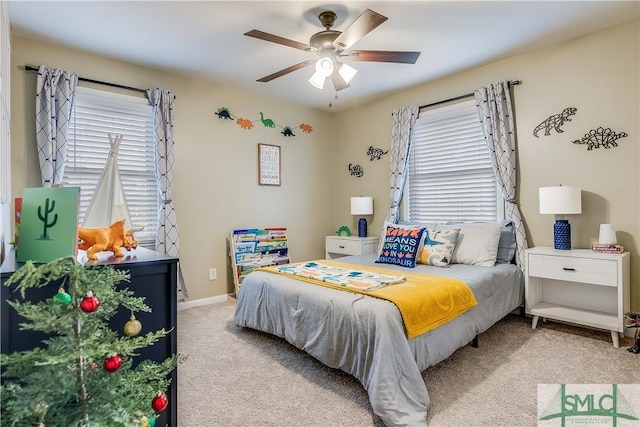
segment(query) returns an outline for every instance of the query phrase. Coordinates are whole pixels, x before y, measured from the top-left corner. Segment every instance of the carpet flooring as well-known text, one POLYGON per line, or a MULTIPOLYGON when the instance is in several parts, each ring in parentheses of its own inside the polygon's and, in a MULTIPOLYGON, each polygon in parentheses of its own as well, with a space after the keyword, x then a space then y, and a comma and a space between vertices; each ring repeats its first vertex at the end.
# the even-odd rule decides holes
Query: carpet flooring
MULTIPOLYGON (((355 378, 343 372, 326 367, 310 356, 279 338, 248 329, 238 328, 232 322, 235 304, 231 301, 181 310, 178 314, 178 351, 189 357, 178 369, 178 426, 183 427, 251 426, 383 426, 382 422, 372 411, 366 391, 355 378)), ((632 338, 625 338, 618 349, 612 346, 609 332, 590 330, 552 322, 540 322, 537 330, 532 330, 530 320, 511 314, 481 335, 479 348, 465 347, 458 350, 448 359, 424 371, 423 375, 431 400, 428 416, 429 426, 535 426, 538 418, 537 384, 640 384, 640 355, 625 351, 632 343, 632 338)), ((626 396, 627 400, 640 402, 640 391, 638 395, 626 396)))

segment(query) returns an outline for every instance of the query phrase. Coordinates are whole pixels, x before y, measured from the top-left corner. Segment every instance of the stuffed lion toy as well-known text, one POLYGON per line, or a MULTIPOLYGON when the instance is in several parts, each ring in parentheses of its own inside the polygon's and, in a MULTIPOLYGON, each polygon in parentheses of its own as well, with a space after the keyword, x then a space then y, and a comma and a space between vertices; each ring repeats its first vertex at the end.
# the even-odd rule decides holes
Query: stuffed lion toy
POLYGON ((116 257, 121 257, 125 255, 120 248, 123 247, 127 250, 136 248, 138 242, 134 238, 132 230, 125 230, 125 220, 121 220, 113 223, 111 226, 102 228, 90 228, 78 227, 78 233, 79 239, 78 248, 87 251, 87 257, 91 260, 97 260, 96 253, 103 251, 112 251, 116 257))

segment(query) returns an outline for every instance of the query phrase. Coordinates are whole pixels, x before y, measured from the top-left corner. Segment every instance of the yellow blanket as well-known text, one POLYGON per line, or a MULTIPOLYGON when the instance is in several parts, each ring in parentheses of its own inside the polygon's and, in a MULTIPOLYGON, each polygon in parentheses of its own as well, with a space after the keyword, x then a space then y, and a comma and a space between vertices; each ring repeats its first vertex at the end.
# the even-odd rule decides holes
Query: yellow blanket
MULTIPOLYGON (((314 279, 293 275, 278 271, 276 265, 257 269, 269 272, 294 277, 299 280, 345 291, 367 295, 387 300, 395 304, 401 313, 408 339, 415 337, 446 323, 478 304, 475 297, 467 285, 462 281, 451 277, 421 274, 403 271, 401 275, 406 276, 407 281, 368 291, 348 288, 314 279)), ((349 264, 330 260, 319 260, 315 262, 338 267, 373 272, 390 275, 398 275, 397 271, 387 269, 349 264)))

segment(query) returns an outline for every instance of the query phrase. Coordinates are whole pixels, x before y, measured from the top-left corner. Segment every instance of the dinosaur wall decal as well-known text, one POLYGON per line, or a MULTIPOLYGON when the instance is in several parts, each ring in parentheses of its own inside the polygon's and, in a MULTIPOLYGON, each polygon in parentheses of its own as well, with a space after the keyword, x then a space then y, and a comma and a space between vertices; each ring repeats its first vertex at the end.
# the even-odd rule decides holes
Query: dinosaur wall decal
POLYGON ((262 112, 260 112, 260 119, 264 126, 272 128, 276 126, 275 125, 272 119, 269 118, 265 119, 262 112))

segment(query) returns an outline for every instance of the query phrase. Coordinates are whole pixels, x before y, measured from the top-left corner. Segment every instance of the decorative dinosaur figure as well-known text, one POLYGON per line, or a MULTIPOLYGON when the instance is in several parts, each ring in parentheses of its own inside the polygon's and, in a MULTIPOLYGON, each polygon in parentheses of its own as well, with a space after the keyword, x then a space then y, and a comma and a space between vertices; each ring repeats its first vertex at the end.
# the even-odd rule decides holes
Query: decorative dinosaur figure
POLYGON ((577 112, 577 109, 573 107, 566 108, 559 114, 552 115, 542 122, 534 129, 533 134, 536 137, 538 137, 538 132, 543 129, 545 130, 544 135, 546 136, 550 135, 551 129, 555 129, 559 134, 565 132, 560 128, 564 123, 566 121, 572 121, 569 117, 577 112))
POLYGON ((390 150, 384 151, 384 150, 380 148, 376 148, 372 146, 369 146, 369 147, 366 154, 370 156, 370 161, 376 160, 380 160, 383 155, 387 154, 390 150))
POLYGON ((239 126, 244 129, 250 129, 254 127, 252 122, 250 120, 243 118, 238 118, 236 121, 239 126))
POLYGON ((313 129, 311 125, 303 123, 302 122, 299 126, 302 131, 306 133, 311 133, 313 129))
POLYGON ((625 132, 617 133, 609 128, 598 127, 597 129, 592 129, 581 138, 582 139, 571 141, 575 144, 587 144, 587 152, 595 148, 597 149, 603 147, 606 149, 618 146, 617 139, 629 136, 625 132))
POLYGON ((262 112, 260 112, 260 119, 264 126, 267 127, 274 128, 275 126, 273 120, 269 119, 270 118, 265 119, 262 112))
POLYGON ((121 246, 128 250, 137 247, 137 240, 134 238, 132 230, 125 230, 125 220, 120 220, 113 223, 110 227, 96 228, 90 228, 78 227, 78 235, 81 242, 78 243, 78 248, 87 251, 87 257, 91 260, 97 260, 96 253, 103 251, 112 251, 116 257, 121 257, 125 254, 120 250, 121 246))
POLYGON ((218 109, 218 110, 215 114, 221 119, 231 119, 230 112, 226 107, 222 107, 218 109))
POLYGON ((292 131, 290 127, 286 126, 281 133, 285 136, 295 136, 292 131))
POLYGON ((352 176, 361 177, 364 175, 363 169, 361 165, 355 164, 357 165, 353 165, 352 163, 349 163, 348 168, 352 176))

